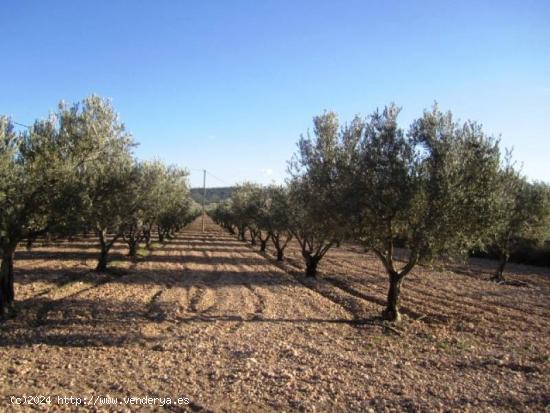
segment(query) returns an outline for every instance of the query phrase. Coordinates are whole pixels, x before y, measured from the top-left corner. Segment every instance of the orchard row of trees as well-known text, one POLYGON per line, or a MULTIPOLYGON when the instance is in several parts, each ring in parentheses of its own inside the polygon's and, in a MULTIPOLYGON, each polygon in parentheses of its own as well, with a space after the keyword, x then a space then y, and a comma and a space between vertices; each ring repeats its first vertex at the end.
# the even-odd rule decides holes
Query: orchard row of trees
POLYGON ((38 120, 27 130, 18 133, 9 117, 0 117, 0 315, 12 309, 14 300, 13 277, 14 255, 19 242, 27 240, 29 247, 38 236, 63 237, 92 232, 96 234, 100 245, 96 270, 103 271, 107 268, 109 251, 117 240, 122 239, 128 244, 130 256, 135 257, 140 241, 150 244, 153 231, 158 232, 160 242, 192 220, 197 213, 189 195, 186 171, 157 161, 144 162, 134 159, 132 151, 135 143, 121 122, 109 101, 96 96, 91 96, 71 106, 60 103, 57 113, 50 115, 49 120, 38 120))
POLYGON ((329 112, 314 118, 313 135, 300 136, 297 152, 289 163, 290 179, 285 187, 262 187, 247 183, 238 187, 230 201, 219 205, 212 213, 213 219, 244 240, 247 228, 253 244, 259 241, 263 250, 270 238, 277 249, 278 259, 283 259, 285 247, 292 237, 299 243, 305 263, 307 276, 315 276, 318 263, 330 248, 345 240, 359 242, 381 260, 389 279, 387 304, 382 316, 391 321, 400 320, 399 300, 402 281, 417 264, 430 261, 440 256, 465 257, 470 250, 497 246, 501 260, 494 279, 500 281, 514 241, 521 237, 542 240, 550 238, 550 187, 544 183, 529 183, 515 167, 509 153, 501 153, 498 140, 486 135, 480 124, 471 121, 460 123, 454 120, 451 112, 443 113, 436 105, 413 122, 407 132, 398 126, 399 107, 390 105, 366 118, 355 117, 349 124, 340 125, 336 114, 329 112), (405 247, 409 255, 404 263, 398 262, 395 255, 397 245, 405 247))
POLYGON ((282 261, 284 257, 284 251, 293 236, 290 223, 288 191, 285 187, 273 185, 266 187, 251 183, 245 183, 236 187, 232 194, 231 199, 218 204, 209 213, 216 222, 243 241, 247 241, 247 233, 249 234, 250 242, 254 245, 260 243, 260 251, 264 252, 269 241, 271 240, 277 252, 277 260, 282 261))

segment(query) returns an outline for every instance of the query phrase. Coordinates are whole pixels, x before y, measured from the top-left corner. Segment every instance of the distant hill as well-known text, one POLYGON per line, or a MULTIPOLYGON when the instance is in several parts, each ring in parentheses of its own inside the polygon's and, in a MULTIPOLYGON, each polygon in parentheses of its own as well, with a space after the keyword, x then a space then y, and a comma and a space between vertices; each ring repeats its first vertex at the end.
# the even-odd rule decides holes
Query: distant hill
MULTIPOLYGON (((206 188, 206 192, 205 203, 207 205, 213 203, 217 203, 226 199, 230 198, 233 191, 235 187, 217 187, 215 188, 206 188)), ((197 203, 201 204, 203 195, 203 188, 191 188, 190 192, 192 197, 197 203)))

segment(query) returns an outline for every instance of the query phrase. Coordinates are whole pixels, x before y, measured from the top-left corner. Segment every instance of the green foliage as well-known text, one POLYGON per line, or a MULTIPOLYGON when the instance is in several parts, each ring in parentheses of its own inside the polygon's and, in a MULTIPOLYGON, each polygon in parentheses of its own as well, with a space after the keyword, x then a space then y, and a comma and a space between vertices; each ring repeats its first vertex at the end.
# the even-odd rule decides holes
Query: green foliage
POLYGON ((214 221, 226 229, 234 233, 233 225, 237 225, 236 224, 233 216, 232 203, 230 199, 221 202, 212 207, 208 208, 207 211, 214 221))
POLYGON ((157 206, 159 211, 157 220, 158 222, 159 232, 164 232, 165 237, 180 229, 191 221, 197 214, 196 208, 192 209, 193 202, 190 196, 187 181, 187 171, 171 166, 166 169, 163 180, 159 188, 160 196, 157 206))
POLYGON ((132 201, 139 171, 135 168, 131 150, 134 145, 132 138, 125 130, 110 102, 95 96, 91 96, 70 107, 60 104, 60 116, 63 135, 72 137, 75 141, 75 150, 86 155, 83 161, 74 172, 79 184, 79 205, 74 221, 81 218, 81 224, 93 230, 97 233, 101 246, 97 270, 106 270, 108 252, 114 243, 122 234, 128 216, 132 214, 132 201))
POLYGON ((474 122, 466 122, 461 125, 453 120, 450 112, 443 114, 435 106, 431 112, 427 112, 411 126, 410 140, 425 153, 418 157, 418 180, 420 185, 415 202, 417 219, 414 225, 418 234, 410 244, 411 248, 419 250, 420 259, 431 258, 441 254, 465 256, 468 250, 474 247, 483 245, 491 231, 491 226, 495 219, 493 207, 497 193, 498 174, 500 167, 500 152, 497 140, 485 135, 480 125, 474 122))
POLYGON ((261 212, 262 221, 260 225, 268 232, 277 252, 277 260, 282 261, 284 257, 284 251, 293 236, 290 229, 290 203, 288 189, 282 186, 272 185, 265 189, 267 199, 261 212))
POLYGON ((239 236, 244 241, 245 231, 248 227, 254 235, 258 228, 257 224, 258 214, 262 204, 261 187, 256 184, 246 182, 236 186, 231 197, 231 209, 232 223, 238 228, 239 236))
POLYGON ((2 262, 0 270, 0 314, 13 304, 13 268, 14 252, 19 242, 26 238, 31 239, 39 235, 61 228, 68 220, 64 216, 75 210, 74 200, 78 187, 75 172, 81 167, 88 152, 77 149, 79 142, 76 136, 65 133, 64 129, 56 126, 55 121, 37 121, 29 130, 22 133, 16 133, 10 121, 5 118, 0 118, 0 247, 2 254, 2 262))
POLYGON ((289 209, 290 230, 301 246, 302 254, 306 263, 306 275, 315 276, 317 264, 331 247, 344 237, 347 219, 344 209, 346 204, 343 198, 341 168, 343 148, 355 124, 348 128, 340 128, 337 116, 331 111, 313 119, 314 123, 314 136, 302 135, 298 144, 299 149, 290 163, 289 168, 292 177, 289 187, 289 209))
POLYGON ((491 229, 487 224, 493 221, 492 213, 499 163, 498 142, 485 136, 479 125, 469 122, 462 125, 454 122, 450 113, 443 114, 435 107, 413 123, 407 137, 397 124, 398 108, 392 105, 381 112, 375 112, 366 124, 365 132, 355 146, 355 153, 349 166, 351 179, 348 183, 349 215, 355 218, 352 223, 353 234, 369 248, 379 254, 386 267, 394 271, 392 255, 394 244, 397 239, 403 240, 411 253, 409 269, 418 260, 427 260, 442 254, 458 256, 463 255, 472 247, 482 245, 491 229))
POLYGON ((288 232, 290 227, 289 211, 290 209, 288 189, 286 187, 277 185, 271 185, 263 189, 264 195, 264 201, 260 209, 259 218, 259 226, 263 229, 273 234, 288 232))
POLYGON ((346 177, 346 197, 351 226, 350 233, 380 258, 390 277, 390 287, 385 315, 394 320, 399 318, 398 306, 401 281, 417 262, 432 259, 443 254, 450 256, 463 256, 472 248, 483 245, 490 233, 495 220, 493 204, 495 200, 500 159, 498 142, 484 134, 480 125, 469 121, 461 125, 454 121, 450 112, 444 114, 435 106, 412 124, 407 135, 398 125, 397 120, 400 109, 391 104, 382 112, 376 111, 365 122, 364 130, 359 139, 350 139, 345 147, 344 168, 347 172, 341 174, 346 177), (396 264, 394 254, 396 240, 402 241, 409 252, 408 261, 399 269, 396 264))
POLYGON ((53 206, 59 206, 66 191, 64 189, 70 182, 71 169, 75 164, 75 157, 68 146, 69 142, 63 140, 53 126, 46 122, 36 122, 29 132, 15 133, 11 122, 4 117, 0 121, 0 138, 1 142, 0 155, 0 232, 2 249, 9 250, 22 239, 44 231, 52 225, 54 218, 59 216, 60 210, 53 206))

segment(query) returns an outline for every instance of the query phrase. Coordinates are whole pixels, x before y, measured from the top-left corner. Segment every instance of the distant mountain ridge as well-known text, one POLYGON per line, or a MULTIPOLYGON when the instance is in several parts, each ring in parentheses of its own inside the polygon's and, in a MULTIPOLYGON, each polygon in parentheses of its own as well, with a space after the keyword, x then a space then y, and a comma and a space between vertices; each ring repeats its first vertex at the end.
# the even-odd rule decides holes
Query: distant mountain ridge
MULTIPOLYGON (((235 187, 215 187, 213 188, 206 188, 206 192, 205 203, 206 205, 219 202, 230 198, 233 191, 235 187)), ((203 188, 191 188, 190 191, 192 197, 197 203, 201 204, 203 197, 203 188)))

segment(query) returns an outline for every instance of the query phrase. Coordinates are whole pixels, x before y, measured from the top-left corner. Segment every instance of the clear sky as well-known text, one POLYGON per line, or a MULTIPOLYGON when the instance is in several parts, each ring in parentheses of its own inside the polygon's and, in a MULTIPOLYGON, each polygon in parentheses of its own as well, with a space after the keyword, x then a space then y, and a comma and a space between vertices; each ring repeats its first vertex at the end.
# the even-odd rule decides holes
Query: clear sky
POLYGON ((403 107, 401 119, 404 128, 436 100, 460 118, 482 121, 488 133, 502 136, 503 146, 514 147, 515 159, 523 164, 523 172, 532 179, 550 180, 550 1, 336 1, 266 0, 236 1, 120 1, 42 1, 1 0, 0 7, 0 113, 12 116, 15 121, 28 124, 54 110, 59 100, 74 102, 92 93, 111 98, 122 119, 140 144, 135 153, 142 159, 156 158, 192 168, 191 183, 195 186, 203 183, 199 169, 206 168, 222 181, 209 177, 208 186, 223 186, 247 179, 260 182, 282 181, 299 135, 311 127, 311 118, 325 109, 338 112, 342 121, 350 120, 356 113, 365 115, 392 101, 403 107))

